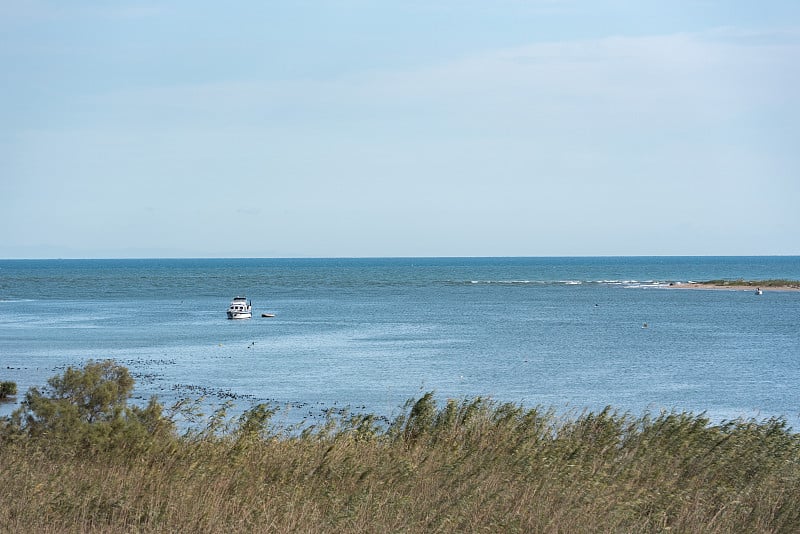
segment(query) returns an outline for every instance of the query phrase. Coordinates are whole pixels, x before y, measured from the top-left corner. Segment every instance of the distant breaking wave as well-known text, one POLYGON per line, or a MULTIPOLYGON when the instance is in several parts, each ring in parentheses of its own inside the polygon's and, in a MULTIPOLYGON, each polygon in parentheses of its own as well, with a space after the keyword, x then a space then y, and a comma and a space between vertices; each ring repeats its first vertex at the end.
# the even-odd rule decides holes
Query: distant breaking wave
POLYGON ((513 285, 536 286, 580 286, 584 285, 597 286, 615 286, 627 288, 649 288, 668 287, 672 282, 668 282, 652 280, 646 280, 642 281, 636 280, 559 280, 555 281, 535 280, 475 280, 461 281, 449 280, 444 283, 455 285, 513 285))
MULTIPOLYGON (((543 281, 519 280, 472 280, 467 283, 475 285, 499 284, 506 285, 528 285, 533 284, 544 285, 548 283, 543 281)), ((463 282, 453 282, 456 283, 465 283, 463 282)))

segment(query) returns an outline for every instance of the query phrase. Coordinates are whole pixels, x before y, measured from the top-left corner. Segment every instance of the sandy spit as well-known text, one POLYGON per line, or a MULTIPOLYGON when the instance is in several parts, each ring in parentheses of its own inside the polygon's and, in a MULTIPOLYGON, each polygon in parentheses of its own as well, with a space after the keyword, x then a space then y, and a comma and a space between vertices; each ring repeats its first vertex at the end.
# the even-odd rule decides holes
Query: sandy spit
MULTIPOLYGON (((756 286, 742 285, 720 285, 700 283, 688 282, 683 283, 677 282, 664 287, 671 289, 684 289, 707 290, 747 291, 752 292, 756 292, 756 286)), ((765 292, 772 291, 800 291, 800 287, 794 286, 775 286, 771 287, 761 287, 760 289, 765 292)))

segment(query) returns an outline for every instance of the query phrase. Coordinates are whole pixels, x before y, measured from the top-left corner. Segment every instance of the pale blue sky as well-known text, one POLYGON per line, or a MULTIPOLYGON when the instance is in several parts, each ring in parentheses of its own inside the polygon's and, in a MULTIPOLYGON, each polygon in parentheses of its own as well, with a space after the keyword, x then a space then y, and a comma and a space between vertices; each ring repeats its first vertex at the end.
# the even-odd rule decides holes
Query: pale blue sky
POLYGON ((800 254, 800 1, 480 0, 377 1, 361 0, 198 2, 0 0, 0 258, 464 256, 800 254))

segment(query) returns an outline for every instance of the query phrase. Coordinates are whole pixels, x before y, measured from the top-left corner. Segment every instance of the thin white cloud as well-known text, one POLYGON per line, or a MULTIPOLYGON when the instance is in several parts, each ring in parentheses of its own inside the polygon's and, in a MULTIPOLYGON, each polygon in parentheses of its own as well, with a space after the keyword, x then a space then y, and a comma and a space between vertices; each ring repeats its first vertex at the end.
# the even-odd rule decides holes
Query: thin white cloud
POLYGON ((105 107, 114 121, 124 117, 132 121, 162 118, 173 125, 244 126, 280 124, 302 126, 311 121, 324 127, 326 121, 342 123, 367 121, 447 118, 478 117, 486 127, 516 125, 521 129, 529 120, 560 121, 590 117, 618 122, 652 120, 671 125, 678 121, 722 120, 782 103, 797 104, 800 97, 800 75, 795 67, 800 53, 800 40, 793 33, 773 41, 712 32, 704 34, 681 34, 645 37, 613 37, 595 40, 539 44, 495 51, 426 69, 374 73, 329 80, 243 81, 200 84, 117 92, 99 99, 93 94, 87 105, 105 107))
POLYGON ((398 99, 433 99, 444 105, 481 104, 518 113, 528 109, 566 111, 577 106, 583 112, 606 105, 618 112, 657 113, 684 109, 692 113, 712 114, 731 106, 759 106, 766 97, 792 98, 797 92, 799 78, 792 66, 800 55, 798 41, 778 44, 754 44, 711 40, 705 35, 678 34, 652 37, 615 37, 589 41, 538 44, 505 50, 467 59, 424 72, 402 73, 378 81, 379 87, 369 87, 374 93, 398 99))

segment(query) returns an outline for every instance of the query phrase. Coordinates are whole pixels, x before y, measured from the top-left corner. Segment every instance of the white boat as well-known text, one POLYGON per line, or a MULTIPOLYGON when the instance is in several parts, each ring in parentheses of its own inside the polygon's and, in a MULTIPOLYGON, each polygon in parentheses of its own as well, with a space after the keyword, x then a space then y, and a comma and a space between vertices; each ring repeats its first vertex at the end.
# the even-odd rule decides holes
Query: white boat
POLYGON ((763 293, 763 291, 759 288, 758 287, 755 293, 757 295, 762 295, 763 293))
POLYGON ((227 315, 228 319, 244 319, 252 317, 252 307, 251 302, 247 301, 246 297, 240 297, 236 296, 232 301, 227 311, 227 315))

